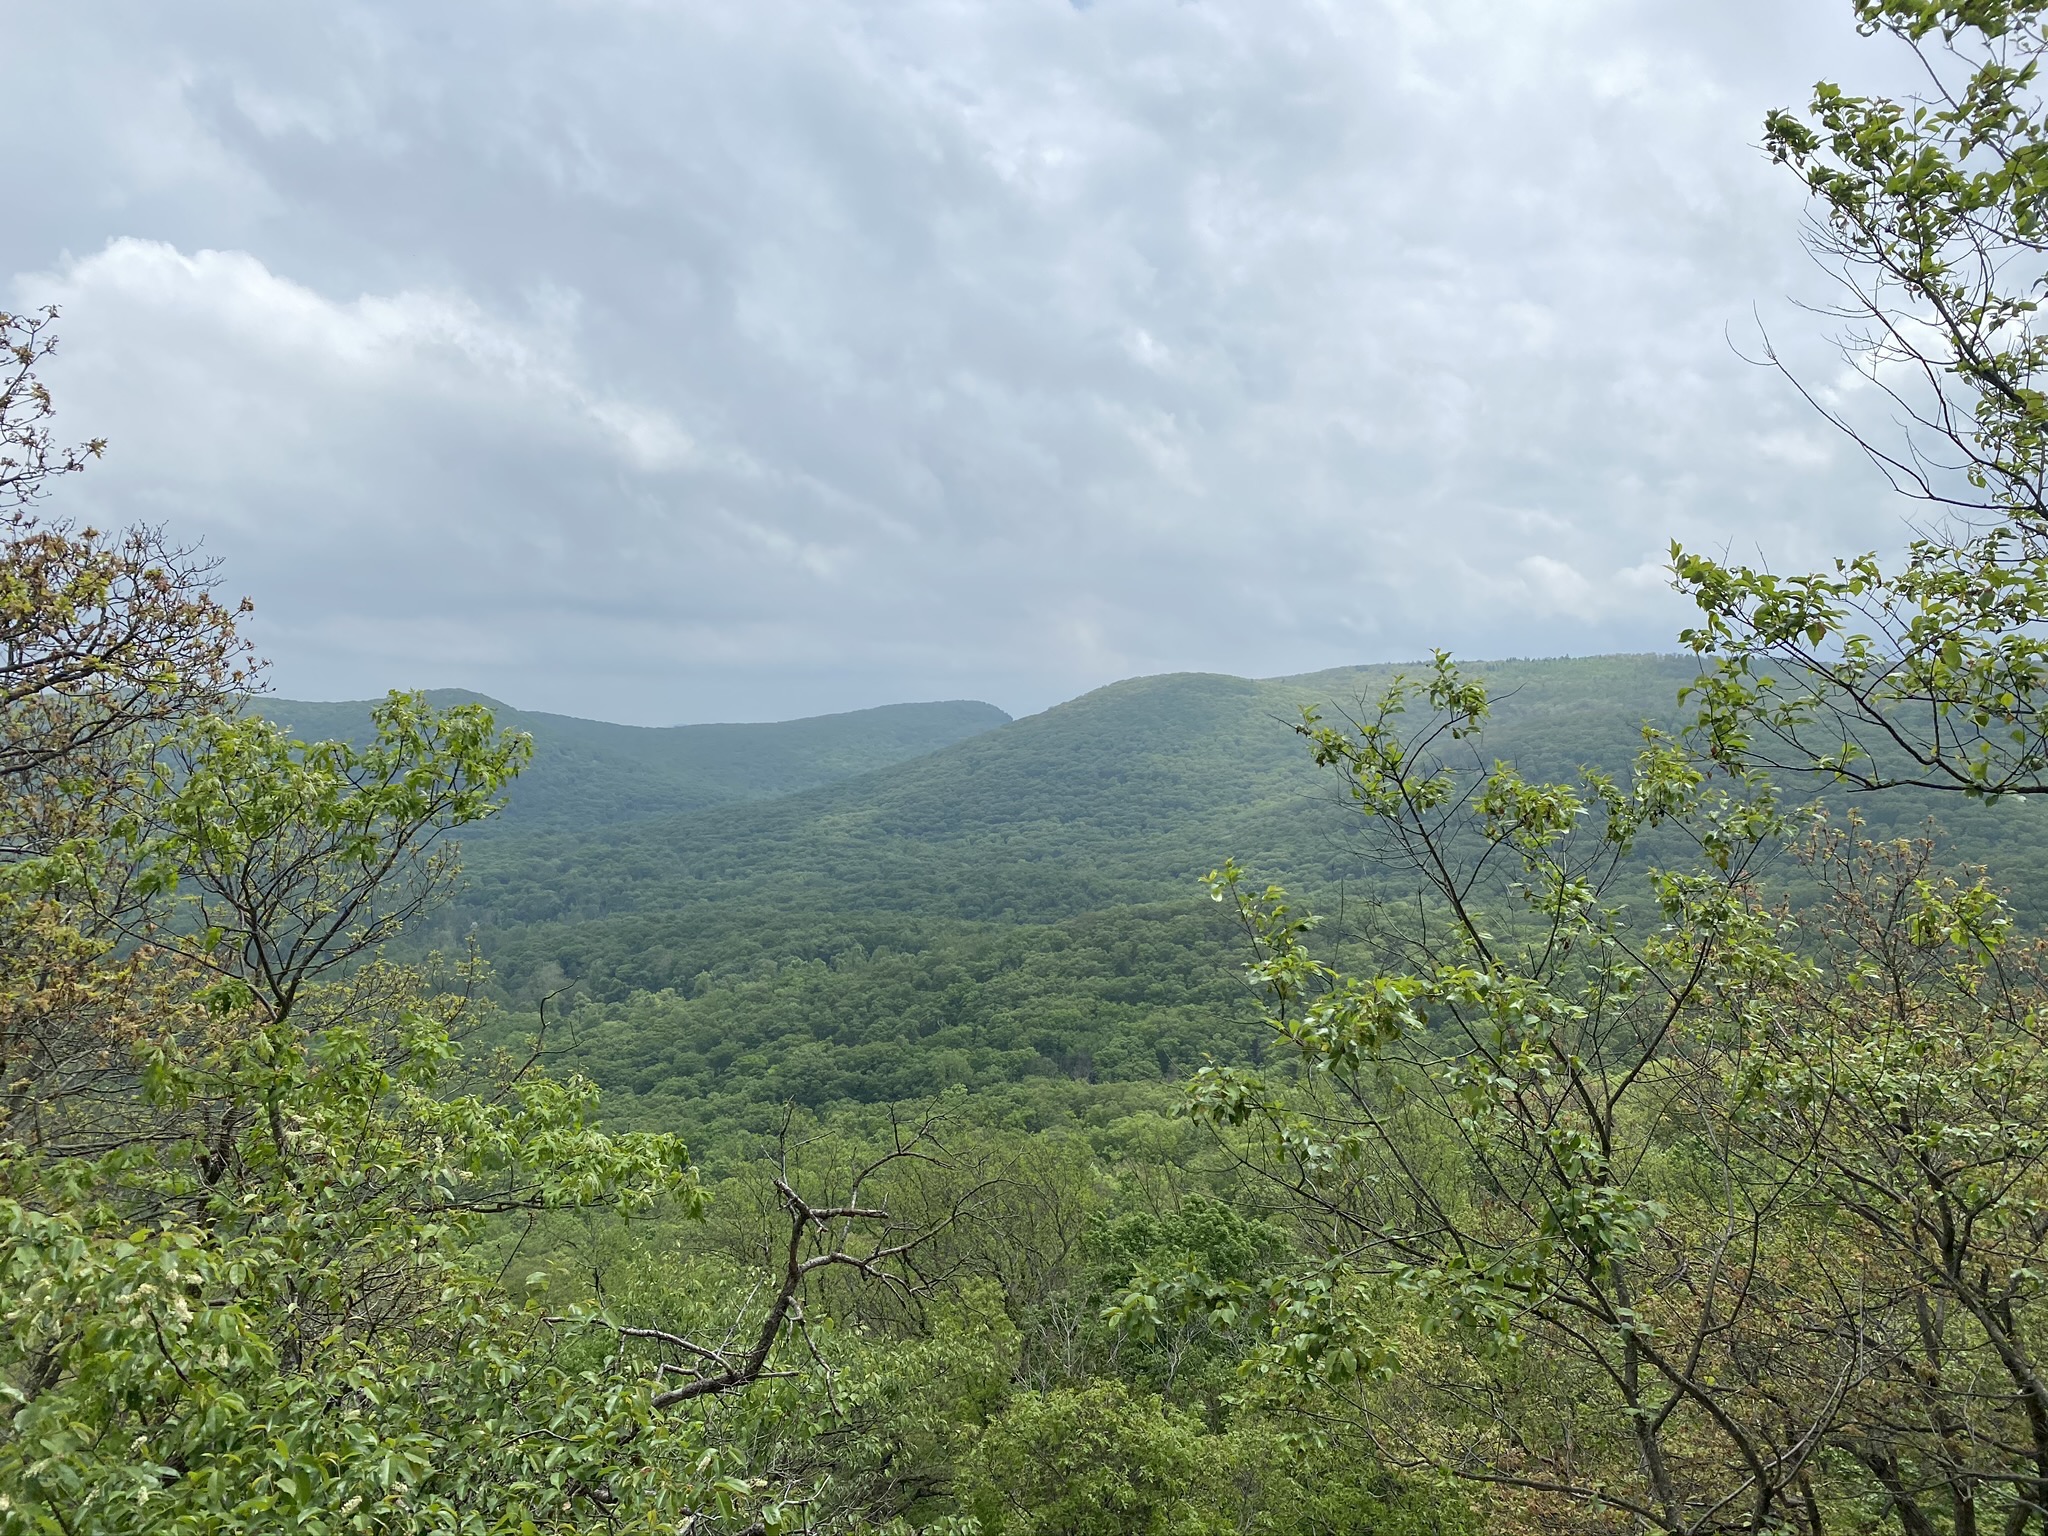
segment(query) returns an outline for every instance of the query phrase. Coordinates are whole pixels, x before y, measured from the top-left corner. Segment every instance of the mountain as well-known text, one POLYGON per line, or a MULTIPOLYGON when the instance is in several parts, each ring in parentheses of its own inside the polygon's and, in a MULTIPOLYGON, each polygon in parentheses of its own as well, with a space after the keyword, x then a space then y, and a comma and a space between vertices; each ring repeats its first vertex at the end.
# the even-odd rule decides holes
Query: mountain
MULTIPOLYGON (((469 891, 450 921, 477 928, 510 982, 555 970, 589 994, 613 999, 745 969, 763 956, 828 955, 834 943, 896 941, 940 923, 1042 924, 1113 908, 1198 900, 1200 875, 1230 857, 1323 903, 1390 878, 1360 865, 1355 815, 1339 803, 1334 776, 1315 769, 1293 726, 1304 706, 1355 711, 1400 669, 1379 666, 1260 681, 1218 675, 1176 674, 1128 680, 892 766, 772 800, 571 831, 535 829, 471 850, 469 891)), ((1534 777, 1569 778, 1585 763, 1625 769, 1647 723, 1673 725, 1692 662, 1675 656, 1480 663, 1497 701, 1482 748, 1534 777)), ((1938 811, 1967 855, 2012 873, 2024 910, 2048 901, 2048 849, 2026 807, 1978 807, 1929 795, 1897 792, 1861 803, 1881 827, 1905 832, 1938 811)))
MULTIPOLYGON (((427 697, 438 707, 477 702, 489 706, 501 727, 524 731, 533 737, 535 753, 506 812, 468 833, 468 840, 488 842, 550 832, 575 839, 647 818, 771 798, 828 784, 926 754, 1008 722, 1010 716, 990 704, 971 701, 902 704, 783 722, 636 727, 518 709, 464 690, 431 690, 427 697)), ((370 701, 319 702, 259 697, 251 706, 305 739, 360 739, 367 734, 370 701)))
MULTIPOLYGON (((979 921, 1047 921, 1109 906, 1192 897, 1200 875, 1230 856, 1277 877, 1341 878, 1348 816, 1332 802, 1333 780, 1314 769, 1293 727, 1304 705, 1355 709, 1399 669, 1379 666, 1265 681, 1181 673, 1121 682, 914 760, 773 801, 596 830, 508 839, 472 857, 467 918, 502 934, 540 924, 591 929, 629 918, 628 931, 693 930, 720 944, 721 908, 799 916, 867 910, 979 921)), ((1500 662, 1485 668, 1500 697, 1488 750, 1505 750, 1533 773, 1568 774, 1581 762, 1625 762, 1646 718, 1669 718, 1690 664, 1673 657, 1628 657, 1579 662, 1500 662)), ((603 990, 673 984, 645 969, 603 990)))
MULTIPOLYGON (((1238 976, 1240 941, 1198 881, 1228 856, 1333 914, 1364 897, 1404 895, 1405 877, 1364 857, 1355 818, 1292 728, 1303 706, 1356 710, 1400 669, 1374 666, 1267 680, 1190 673, 1133 679, 899 761, 770 797, 742 772, 679 788, 665 815, 651 779, 626 814, 519 809, 466 849, 467 893, 421 940, 451 947, 473 933, 517 1008, 551 999, 559 1060, 596 1078, 619 1120, 689 1129, 756 1122, 781 1102, 875 1101, 1058 1080, 1152 1082, 1183 1076, 1205 1060, 1255 1057, 1262 1042, 1238 976)), ((1540 778, 1569 777, 1584 763, 1624 769, 1647 722, 1673 725, 1692 661, 1663 655, 1475 664, 1497 699, 1482 750, 1540 778)), ((1891 794, 1863 801, 1878 831, 1910 831, 1938 810, 1960 849, 2014 888, 2024 917, 2048 917, 2048 826, 2029 805, 1980 807, 1924 795, 1891 794)), ((576 793, 576 751, 533 726, 559 797, 576 793)), ((1685 856, 1652 838, 1647 859, 1685 856)))

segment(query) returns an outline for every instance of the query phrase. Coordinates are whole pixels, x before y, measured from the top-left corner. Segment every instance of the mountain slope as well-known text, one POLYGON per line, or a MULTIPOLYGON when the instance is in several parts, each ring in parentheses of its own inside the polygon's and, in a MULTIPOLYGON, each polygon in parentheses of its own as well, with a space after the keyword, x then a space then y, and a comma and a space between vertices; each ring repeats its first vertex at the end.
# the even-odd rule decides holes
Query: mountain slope
MULTIPOLYGON (((1406 877, 1362 859, 1355 820, 1291 727, 1304 704, 1341 708, 1383 687, 1395 669, 1379 667, 1264 681, 1186 674, 1130 680, 907 761, 784 797, 586 831, 528 829, 469 849, 470 890, 432 938, 451 945, 472 929, 514 999, 554 998, 567 1017, 562 1059, 596 1078, 619 1119, 686 1129, 756 1119, 780 1101, 872 1100, 1043 1078, 1167 1080, 1210 1058, 1244 1059, 1260 1046, 1237 976, 1239 941, 1198 877, 1230 855, 1328 912, 1361 894, 1402 895, 1406 877)), ((1689 660, 1656 656, 1482 664, 1498 703, 1482 749, 1538 777, 1569 777, 1582 763, 1625 768, 1645 721, 1673 723, 1689 660)), ((1884 830, 1910 830, 1937 808, 1965 850, 2018 888, 2023 916, 2048 910, 2048 823, 2025 807, 1988 807, 1893 794, 1864 802, 1884 830)))
MULTIPOLYGON (((1345 707, 1384 686, 1396 669, 1380 667, 1265 681, 1193 673, 1124 681, 909 762, 770 802, 650 820, 585 836, 535 835, 473 849, 461 923, 475 922, 510 977, 549 963, 603 995, 676 985, 759 952, 807 953, 794 938, 829 918, 832 931, 903 932, 906 919, 976 923, 1053 923, 1081 912, 1142 903, 1196 901, 1200 875, 1231 855, 1264 874, 1322 888, 1355 874, 1347 813, 1291 728, 1304 704, 1345 707)), ((1689 664, 1674 657, 1489 664, 1501 700, 1489 750, 1509 753, 1533 773, 1568 774, 1581 762, 1623 762, 1638 744, 1643 719, 1669 716, 1689 664)))
MULTIPOLYGON (((1396 669, 1376 666, 1265 681, 1181 673, 1122 682, 903 763, 772 800, 574 832, 533 827, 470 850, 470 889, 453 920, 477 927, 510 979, 549 963, 601 995, 678 985, 765 954, 816 953, 797 936, 815 931, 900 935, 928 922, 1045 923, 1115 906, 1196 900, 1198 877, 1228 856, 1319 899, 1374 876, 1359 866, 1354 821, 1291 728, 1304 704, 1343 708, 1382 688, 1396 669)), ((1646 721, 1671 724, 1691 661, 1645 656, 1481 664, 1498 700, 1483 749, 1538 777, 1569 777, 1582 763, 1625 768, 1646 721)), ((1938 812, 1964 851, 2020 885, 2024 910, 2047 899, 2048 843, 2024 808, 1982 807, 1903 792, 1862 802, 1879 826, 1906 831, 1938 812)))
MULTIPOLYGON (((536 752, 505 814, 468 833, 469 840, 487 842, 551 832, 578 838, 643 819, 765 799, 813 788, 926 754, 1008 722, 1009 716, 992 705, 971 701, 903 704, 784 722, 636 727, 521 710, 463 690, 432 690, 427 697, 439 707, 474 701, 490 706, 500 726, 532 735, 536 752)), ((253 706, 305 739, 359 739, 367 732, 369 701, 330 703, 264 698, 253 706)))

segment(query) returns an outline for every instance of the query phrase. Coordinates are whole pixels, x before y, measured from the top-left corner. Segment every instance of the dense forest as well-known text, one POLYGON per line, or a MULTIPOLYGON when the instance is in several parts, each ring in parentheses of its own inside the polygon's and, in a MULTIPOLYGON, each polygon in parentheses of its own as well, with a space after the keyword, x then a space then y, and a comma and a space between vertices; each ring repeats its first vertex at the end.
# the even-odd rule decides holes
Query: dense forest
MULTIPOLYGON (((501 727, 529 735, 535 754, 521 774, 519 795, 499 814, 467 831, 470 843, 554 831, 577 837, 657 816, 714 808, 801 791, 914 758, 1009 721, 994 706, 966 701, 890 706, 846 714, 762 725, 702 725, 648 729, 517 710, 481 695, 445 688, 424 693, 436 709, 474 703, 488 709, 501 727)), ((374 735, 370 715, 376 701, 333 703, 261 699, 257 711, 303 740, 340 739, 363 745, 374 735)))
POLYGON ((2048 752, 2048 354, 2034 325, 2048 114, 2035 89, 2048 6, 1866 0, 1857 18, 1918 53, 1947 93, 1915 109, 1830 88, 1766 123, 1766 145, 1816 199, 1818 242, 1875 328, 1849 349, 1889 388, 1907 362, 1931 388, 1887 463, 1899 488, 1949 510, 1891 564, 1863 554, 1793 577, 1672 548, 1670 573, 1697 613, 1666 655, 1371 667, 1265 681, 1193 674, 1126 681, 1023 720, 958 700, 774 724, 648 730, 515 712, 472 695, 395 692, 365 705, 276 699, 210 564, 162 530, 81 528, 52 507, 99 445, 63 446, 37 370, 54 344, 52 312, 0 317, 0 1201, 0 1536, 249 1531, 826 1533, 982 1536, 1625 1532, 1941 1536, 2048 1532, 2048 752))
MULTIPOLYGON (((1242 936, 1202 888, 1202 877, 1229 856, 1328 913, 1325 939, 1360 930, 1412 892, 1409 872, 1378 859, 1358 818, 1293 728, 1305 706, 1358 711, 1404 669, 1381 666, 1269 681, 1191 675, 1131 680, 1015 723, 989 711, 973 736, 866 773, 832 771, 855 757, 829 732, 862 730, 864 716, 806 723, 818 759, 777 740, 788 726, 727 727, 735 764, 762 764, 756 780, 737 770, 720 785, 732 801, 715 812, 647 797, 637 817, 592 809, 578 827, 495 817, 489 839, 464 843, 464 886, 412 939, 453 953, 471 935, 493 963, 493 993, 519 1031, 534 1032, 543 996, 553 1015, 548 1058, 599 1083, 611 1122, 685 1132, 696 1146, 711 1127, 762 1123, 786 1103, 816 1110, 1032 1081, 1176 1083, 1208 1061, 1245 1061, 1266 1039, 1242 977, 1242 936)), ((1493 692, 1486 748, 1534 778, 1569 778, 1586 765, 1627 764, 1645 729, 1678 723, 1680 690, 1701 673, 1690 657, 1636 656, 1475 664, 1493 692)), ((1935 823, 1952 859, 1981 866, 2024 922, 2048 918, 2048 840, 2025 798, 1980 805, 1911 789, 1874 797, 1812 779, 1812 797, 1888 836, 1918 835, 1935 823)), ((537 756, 508 800, 512 809, 552 764, 581 765, 553 735, 605 730, 589 723, 521 715, 537 756)), ((315 717, 340 735, 363 735, 371 708, 261 700, 261 712, 284 722, 315 717)), ((633 760, 690 784, 689 736, 659 757, 661 733, 633 760)), ((1790 861, 1762 878, 1803 899, 1812 894, 1790 861)), ((1678 848, 1652 831, 1634 862, 1643 871, 1678 848)))

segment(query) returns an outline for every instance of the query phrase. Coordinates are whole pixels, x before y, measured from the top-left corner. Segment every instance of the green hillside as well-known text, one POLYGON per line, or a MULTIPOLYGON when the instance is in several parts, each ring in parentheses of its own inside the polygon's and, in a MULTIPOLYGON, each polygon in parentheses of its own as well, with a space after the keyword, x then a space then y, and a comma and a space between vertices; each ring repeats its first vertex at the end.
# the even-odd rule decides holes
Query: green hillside
MULTIPOLYGON (((1385 666, 1266 681, 1180 673, 1122 682, 907 763, 770 803, 674 817, 583 835, 555 834, 503 842, 471 859, 472 893, 465 916, 498 931, 567 924, 583 929, 633 916, 683 928, 679 914, 734 901, 791 915, 881 910, 978 921, 1049 921, 1099 907, 1186 897, 1197 877, 1229 854, 1291 878, 1341 878, 1347 856, 1341 835, 1347 823, 1291 728, 1304 704, 1344 707, 1381 688, 1397 669, 1385 666)), ((1569 773, 1577 763, 1625 760, 1645 718, 1668 719, 1687 665, 1674 657, 1490 663, 1487 673, 1501 690, 1494 750, 1510 751, 1532 773, 1569 773)))
MULTIPOLYGON (((1192 673, 1130 680, 873 771, 743 804, 741 768, 681 792, 662 816, 650 776, 628 815, 571 814, 572 767, 620 728, 507 716, 533 732, 554 778, 534 770, 545 815, 523 807, 467 851, 468 891, 432 936, 445 946, 474 931, 510 997, 529 1007, 550 996, 564 1021, 557 1048, 604 1084, 620 1117, 696 1127, 779 1103, 893 1099, 1040 1077, 1156 1081, 1256 1048, 1236 978, 1237 940, 1199 889, 1200 876, 1230 855, 1331 913, 1374 896, 1402 896, 1406 878, 1362 859, 1355 820, 1291 728, 1304 704, 1341 709, 1377 692, 1399 668, 1373 667, 1262 681, 1192 673)), ((1626 765, 1645 721, 1672 724, 1691 662, 1673 656, 1481 663, 1498 701, 1483 749, 1541 777, 1570 776, 1581 764, 1626 765)), ((1909 831, 1939 809, 1963 854, 1993 865, 2036 921, 2048 912, 2048 840, 2029 806, 1983 807, 1896 793, 1865 802, 1883 826, 1909 831)), ((521 781, 514 803, 537 796, 536 783, 521 781)))
MULTIPOLYGON (((473 701, 489 705, 500 726, 532 735, 536 751, 508 811, 469 835, 484 842, 548 832, 578 837, 656 815, 670 815, 794 793, 914 758, 1006 723, 1010 717, 992 705, 971 701, 902 704, 784 722, 635 727, 527 711, 464 690, 432 690, 427 697, 438 707, 473 701)), ((366 733, 369 701, 321 702, 264 698, 254 702, 259 711, 306 739, 358 739, 366 733)))

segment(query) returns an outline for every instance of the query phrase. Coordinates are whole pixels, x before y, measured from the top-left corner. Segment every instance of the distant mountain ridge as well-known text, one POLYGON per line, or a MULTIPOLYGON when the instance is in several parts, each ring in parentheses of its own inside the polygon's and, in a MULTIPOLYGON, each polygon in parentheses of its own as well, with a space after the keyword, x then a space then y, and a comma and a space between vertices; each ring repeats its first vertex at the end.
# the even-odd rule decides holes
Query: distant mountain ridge
MULTIPOLYGON (((1405 897, 1407 876, 1365 858, 1357 816, 1293 729, 1303 705, 1354 709, 1407 667, 1367 666, 1265 680, 1190 673, 1130 679, 988 730, 989 706, 924 706, 911 731, 855 727, 856 752, 833 717, 738 742, 695 789, 659 775, 628 780, 602 726, 506 712, 506 723, 532 729, 542 756, 491 834, 466 840, 466 890, 411 940, 451 950, 474 933, 515 1010, 551 998, 561 1058, 604 1086, 609 1114, 667 1128, 745 1121, 781 1102, 869 1101, 1041 1077, 1160 1081, 1259 1049, 1238 975, 1242 942, 1198 880, 1228 856, 1333 916, 1373 896, 1405 897), (819 759, 769 770, 761 749, 807 742, 819 759), (599 817, 584 786, 602 781, 638 796, 599 817), (945 735, 927 752, 838 772, 945 735)), ((1541 779, 1572 778, 1582 764, 1625 772, 1646 724, 1675 727, 1692 657, 1641 655, 1470 664, 1495 695, 1494 719, 1479 749, 1541 779)), ((1988 807, 1904 793, 1863 799, 1875 831, 1912 831, 1937 810, 1963 852, 2014 888, 2024 921, 2048 919, 2048 808, 1988 807)), ((1698 857, 1672 834, 1648 837, 1637 851, 1647 864, 1698 857)))
MULTIPOLYGON (((510 978, 552 962, 606 995, 681 984, 699 970, 781 941, 762 915, 772 911, 800 926, 819 916, 895 915, 942 922, 1042 923, 1129 904, 1198 901, 1200 875, 1232 855, 1266 877, 1333 889, 1355 860, 1351 819, 1292 728, 1305 704, 1343 708, 1379 691, 1402 667, 1376 665, 1269 680, 1183 672, 1126 680, 904 762, 782 797, 582 832, 539 832, 474 848, 459 921, 476 923, 510 978)), ((1689 657, 1634 656, 1475 665, 1498 690, 1497 727, 1487 743, 1538 775, 1569 776, 1583 762, 1626 764, 1646 719, 1671 722, 1680 685, 1697 671, 1689 657)))
MULTIPOLYGON (((1010 722, 1008 713, 978 700, 907 703, 781 722, 638 727, 520 709, 464 689, 427 690, 436 707, 478 702, 490 707, 501 728, 524 731, 533 737, 535 754, 504 814, 466 834, 466 840, 492 841, 541 833, 584 835, 653 817, 700 811, 800 792, 912 759, 1010 722)), ((320 702, 260 697, 250 707, 306 739, 359 739, 367 733, 370 701, 320 702)))

